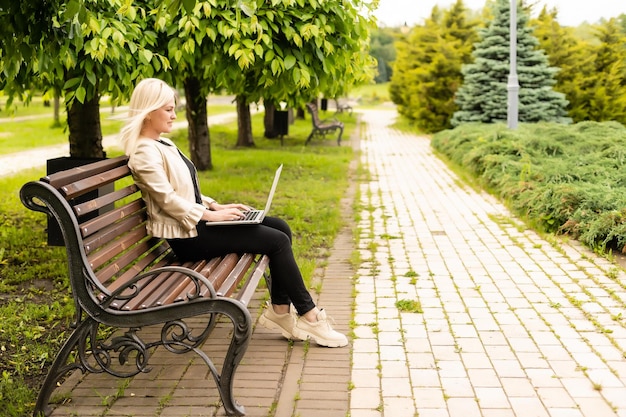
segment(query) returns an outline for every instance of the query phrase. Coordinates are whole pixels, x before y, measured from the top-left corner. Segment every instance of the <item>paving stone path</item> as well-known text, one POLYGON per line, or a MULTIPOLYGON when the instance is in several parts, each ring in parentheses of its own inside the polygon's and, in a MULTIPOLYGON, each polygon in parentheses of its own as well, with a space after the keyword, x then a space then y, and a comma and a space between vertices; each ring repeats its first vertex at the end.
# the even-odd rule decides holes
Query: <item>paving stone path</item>
POLYGON ((434 154, 428 140, 390 129, 394 112, 365 113, 369 125, 361 142, 361 160, 371 178, 360 185, 361 204, 359 248, 363 262, 358 272, 352 378, 351 417, 382 416, 457 417, 595 417, 626 416, 626 348, 624 272, 574 243, 552 242, 525 228, 494 198, 465 186, 434 154), (410 305, 409 301, 416 301, 423 312, 402 312, 398 307, 410 305))

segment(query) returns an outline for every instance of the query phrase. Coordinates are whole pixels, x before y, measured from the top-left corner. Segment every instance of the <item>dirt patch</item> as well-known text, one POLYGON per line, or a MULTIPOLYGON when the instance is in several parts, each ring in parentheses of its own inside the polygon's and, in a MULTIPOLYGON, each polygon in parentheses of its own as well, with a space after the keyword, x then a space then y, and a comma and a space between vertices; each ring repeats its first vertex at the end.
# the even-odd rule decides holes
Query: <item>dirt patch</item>
POLYGON ((51 293, 54 291, 55 287, 54 282, 48 279, 36 279, 31 281, 19 284, 15 289, 16 290, 8 293, 0 293, 0 306, 1 306, 7 303, 11 300, 21 296, 28 295, 29 299, 38 304, 45 303, 49 301, 51 293))

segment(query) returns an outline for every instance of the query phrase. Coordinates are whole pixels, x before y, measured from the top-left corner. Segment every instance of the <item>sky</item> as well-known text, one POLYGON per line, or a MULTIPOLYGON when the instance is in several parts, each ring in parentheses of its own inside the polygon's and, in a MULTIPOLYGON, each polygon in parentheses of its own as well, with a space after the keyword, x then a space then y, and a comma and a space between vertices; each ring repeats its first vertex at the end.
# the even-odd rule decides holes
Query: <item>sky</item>
MULTIPOLYGON (((602 18, 612 18, 626 12, 626 0, 526 0, 526 4, 538 4, 532 9, 537 13, 546 5, 548 9, 557 8, 558 12, 558 21, 563 26, 576 26, 584 22, 595 23, 602 18)), ((456 0, 380 0, 379 8, 375 14, 380 26, 400 26, 406 23, 410 26, 423 23, 424 19, 428 17, 433 7, 437 5, 444 9, 449 8, 456 0)), ((467 9, 480 10, 485 6, 485 0, 463 0, 467 9)))

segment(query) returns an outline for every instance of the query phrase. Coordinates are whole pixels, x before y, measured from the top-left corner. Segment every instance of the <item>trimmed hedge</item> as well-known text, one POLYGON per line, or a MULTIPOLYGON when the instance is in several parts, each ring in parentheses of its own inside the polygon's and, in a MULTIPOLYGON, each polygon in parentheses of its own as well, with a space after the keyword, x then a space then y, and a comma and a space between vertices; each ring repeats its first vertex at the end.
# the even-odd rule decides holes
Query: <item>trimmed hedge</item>
POLYGON ((572 125, 565 125, 550 123, 522 124, 515 130, 508 129, 506 125, 469 124, 437 133, 432 140, 432 147, 478 180, 481 186, 502 199, 515 214, 527 220, 542 231, 568 235, 595 249, 615 248, 623 252, 626 241, 626 127, 616 122, 585 122, 572 125))

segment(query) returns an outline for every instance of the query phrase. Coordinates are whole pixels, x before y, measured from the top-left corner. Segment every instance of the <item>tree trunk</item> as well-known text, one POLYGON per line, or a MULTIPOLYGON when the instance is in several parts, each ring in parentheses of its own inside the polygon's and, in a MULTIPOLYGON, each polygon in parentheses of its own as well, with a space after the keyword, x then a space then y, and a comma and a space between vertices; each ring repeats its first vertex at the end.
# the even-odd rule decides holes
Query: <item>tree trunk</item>
POLYGON ((305 120, 306 118, 305 111, 303 107, 298 107, 296 113, 296 119, 305 120))
POLYGON ((207 110, 207 100, 202 91, 199 79, 192 77, 188 77, 184 80, 184 84, 186 103, 186 113, 188 124, 188 134, 190 158, 200 172, 213 169, 212 163, 207 110))
POLYGON ((53 105, 54 103, 53 112, 53 126, 58 127, 56 126, 61 126, 60 115, 60 97, 59 95, 56 91, 54 94, 53 105))
POLYGON ((237 106, 238 130, 237 147, 252 147, 255 145, 253 140, 251 118, 250 108, 244 96, 237 96, 236 102, 237 106))
POLYGON ((264 108, 265 112, 264 119, 264 137, 269 139, 273 139, 278 136, 274 128, 274 118, 275 108, 274 104, 264 100, 264 108))
POLYGON ((96 95, 91 99, 81 104, 77 99, 73 101, 71 107, 67 109, 67 113, 70 149, 70 156, 77 158, 105 158, 106 156, 102 146, 102 136, 100 120, 99 103, 99 95, 96 95))

